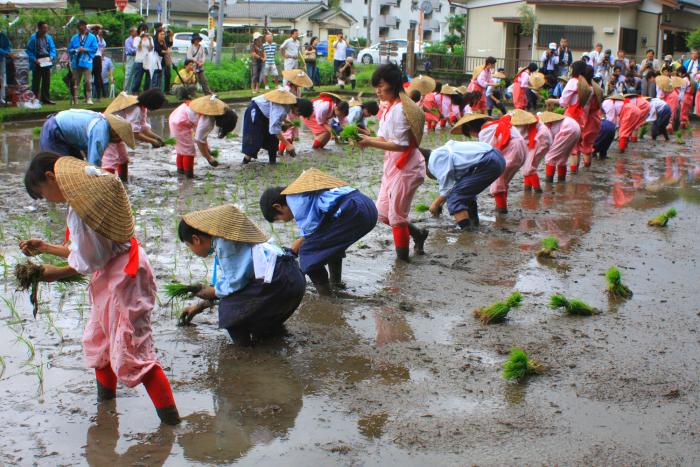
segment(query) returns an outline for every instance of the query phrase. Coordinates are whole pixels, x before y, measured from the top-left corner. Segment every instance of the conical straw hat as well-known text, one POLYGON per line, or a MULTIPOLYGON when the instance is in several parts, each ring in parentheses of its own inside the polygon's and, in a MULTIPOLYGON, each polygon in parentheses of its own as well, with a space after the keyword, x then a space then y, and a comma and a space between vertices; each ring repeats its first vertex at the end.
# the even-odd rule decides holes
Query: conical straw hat
POLYGON ((472 121, 481 120, 479 119, 488 120, 492 120, 492 117, 485 114, 475 113, 464 115, 461 119, 457 121, 449 133, 454 134, 462 134, 462 129, 461 131, 462 126, 472 121))
POLYGON ((322 92, 318 95, 323 96, 329 96, 340 101, 344 100, 343 99, 342 97, 334 93, 328 92, 322 92))
POLYGON ((579 102, 582 106, 586 104, 592 93, 591 87, 583 76, 580 76, 578 79, 577 89, 579 102))
POLYGON ((57 159, 54 170, 58 185, 68 203, 85 224, 102 236, 118 243, 127 243, 134 235, 134 221, 128 196, 121 181, 114 175, 74 157, 67 156, 57 159))
POLYGON ((614 94, 612 95, 607 97, 606 99, 620 101, 624 101, 625 97, 623 95, 619 94, 614 94))
POLYGON ((362 105, 362 101, 358 98, 360 97, 351 97, 349 101, 348 100, 349 107, 353 107, 360 106, 362 105))
POLYGON ((553 112, 548 111, 544 111, 539 114, 539 118, 542 123, 547 124, 563 120, 565 117, 565 115, 560 114, 553 112))
POLYGON ((593 94, 597 100, 599 105, 603 100, 604 98, 604 92, 602 88, 598 83, 594 82, 592 84, 593 94))
POLYGON ((426 95, 434 90, 436 86, 435 80, 429 76, 419 75, 414 78, 411 82, 407 92, 414 90, 418 90, 421 95, 426 95))
POLYGON ((684 79, 678 76, 674 76, 671 78, 671 82, 674 89, 682 87, 684 84, 684 79))
POLYGON ((191 212, 183 216, 183 220, 190 226, 212 236, 238 242, 249 243, 261 243, 265 242, 269 239, 269 235, 265 234, 258 226, 236 207, 230 203, 224 205, 204 210, 191 212))
POLYGON ((121 117, 111 114, 106 114, 105 117, 109 124, 111 129, 117 134, 124 143, 128 146, 133 149, 136 145, 133 130, 131 124, 125 119, 121 117))
POLYGON ((271 102, 283 105, 287 105, 296 104, 297 100, 296 96, 290 92, 286 90, 278 89, 262 94, 264 98, 271 102))
POLYGON ((474 69, 472 73, 472 80, 476 80, 481 72, 483 71, 485 67, 484 65, 480 65, 475 68, 474 69))
POLYGON ((282 191, 282 195, 290 195, 311 192, 347 186, 349 184, 315 168, 310 168, 304 171, 303 171, 301 175, 282 191))
POLYGON ((468 88, 466 86, 462 85, 456 88, 456 89, 459 94, 464 95, 468 92, 468 88))
POLYGON ((506 77, 507 76, 503 73, 501 72, 497 72, 493 74, 492 77, 498 79, 505 79, 506 77))
POLYGON ((673 91, 673 86, 670 77, 663 75, 659 75, 655 79, 656 86, 660 89, 665 93, 669 93, 673 91))
POLYGON ((441 91, 440 93, 446 95, 454 95, 458 94, 458 93, 457 89, 447 84, 446 84, 442 86, 441 91))
POLYGON ((536 116, 531 113, 521 109, 515 109, 511 114, 511 121, 512 125, 518 126, 523 125, 529 125, 537 122, 536 116))
POLYGON ((214 95, 206 95, 192 100, 189 105, 190 109, 200 114, 210 116, 219 116, 224 114, 228 107, 227 104, 220 100, 214 95))
POLYGON ((121 92, 109 105, 104 112, 104 114, 109 114, 113 113, 118 112, 138 103, 138 97, 126 94, 125 92, 121 92))
POLYGON ((283 77, 288 81, 299 87, 313 87, 314 83, 313 82, 306 72, 300 69, 292 69, 288 70, 283 70, 283 77))
POLYGON ((534 89, 539 89, 543 87, 546 81, 544 74, 537 72, 531 74, 529 78, 529 82, 530 86, 534 89))
POLYGON ((401 92, 400 97, 403 108, 403 112, 410 125, 412 135, 413 135, 416 145, 420 145, 422 140, 425 122, 425 114, 417 104, 411 100, 405 92, 401 92))
POLYGON ((622 96, 623 98, 623 100, 628 98, 637 97, 640 95, 636 93, 627 93, 622 96))

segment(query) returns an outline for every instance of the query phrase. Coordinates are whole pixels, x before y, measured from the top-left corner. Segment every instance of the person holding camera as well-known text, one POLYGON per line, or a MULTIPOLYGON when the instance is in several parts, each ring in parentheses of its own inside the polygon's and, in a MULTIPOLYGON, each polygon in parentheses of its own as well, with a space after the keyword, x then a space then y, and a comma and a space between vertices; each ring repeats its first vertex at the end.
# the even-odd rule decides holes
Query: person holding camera
POLYGON ((148 26, 145 24, 141 24, 138 29, 138 34, 133 43, 136 53, 134 61, 133 75, 131 89, 131 94, 138 94, 145 74, 144 90, 150 89, 151 77, 149 72, 151 56, 154 49, 154 45, 153 40, 148 31, 148 26))
POLYGON ((559 58, 556 52, 557 48, 556 43, 553 42, 548 45, 548 50, 544 51, 541 57, 542 67, 543 73, 549 77, 557 74, 558 70, 559 58))
POLYGON ((191 44, 187 51, 186 58, 192 60, 195 64, 195 74, 204 94, 211 94, 211 91, 208 85, 208 81, 205 76, 204 69, 204 64, 206 60, 206 50, 201 46, 202 38, 198 33, 194 33, 191 38, 191 44))
POLYGON ((642 61, 640 65, 640 69, 641 69, 643 73, 649 70, 649 66, 651 66, 651 70, 655 71, 659 71, 660 67, 659 60, 655 58, 655 53, 653 49, 648 49, 646 52, 646 57, 642 61))

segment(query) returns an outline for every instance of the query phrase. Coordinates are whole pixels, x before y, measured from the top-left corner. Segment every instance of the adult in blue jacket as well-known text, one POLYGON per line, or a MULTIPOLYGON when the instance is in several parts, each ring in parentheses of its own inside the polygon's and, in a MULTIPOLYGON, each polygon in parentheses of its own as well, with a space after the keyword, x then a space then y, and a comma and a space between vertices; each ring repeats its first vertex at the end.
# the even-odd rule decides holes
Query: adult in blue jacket
POLYGON ((82 78, 84 77, 87 101, 87 104, 93 104, 92 97, 92 79, 93 59, 98 49, 98 42, 96 37, 87 30, 87 23, 83 20, 78 21, 78 33, 72 37, 68 47, 68 51, 71 61, 71 69, 73 81, 72 103, 77 105, 77 97, 82 78))
POLYGON ((0 104, 4 105, 6 96, 6 62, 8 58, 12 59, 16 57, 12 52, 12 46, 7 36, 4 32, 0 31, 0 104))
POLYGON ((37 31, 31 36, 26 48, 26 52, 30 68, 32 72, 32 91, 36 97, 38 97, 43 104, 51 105, 56 104, 50 100, 50 91, 51 71, 57 55, 54 40, 48 33, 49 27, 46 22, 41 21, 37 23, 37 31))

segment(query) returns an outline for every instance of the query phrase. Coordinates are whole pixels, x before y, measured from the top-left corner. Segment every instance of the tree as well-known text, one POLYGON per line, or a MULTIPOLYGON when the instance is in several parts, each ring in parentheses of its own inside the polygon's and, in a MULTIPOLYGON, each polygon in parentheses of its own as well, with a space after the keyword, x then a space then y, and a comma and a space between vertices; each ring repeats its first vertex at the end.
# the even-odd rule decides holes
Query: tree
POLYGON ((446 35, 443 39, 443 43, 451 49, 449 50, 453 50, 455 46, 461 44, 462 42, 462 38, 457 34, 453 34, 451 33, 446 35))
POLYGON ((700 49, 700 28, 699 28, 694 31, 686 35, 686 44, 688 49, 694 49, 692 48, 700 49))
POLYGON ((448 17, 448 29, 451 34, 456 34, 461 39, 464 35, 464 27, 465 15, 452 15, 448 17))
POLYGON ((533 34, 535 29, 536 23, 536 17, 534 12, 535 11, 528 7, 526 3, 522 3, 518 9, 520 20, 521 30, 520 34, 524 36, 528 36, 533 34))

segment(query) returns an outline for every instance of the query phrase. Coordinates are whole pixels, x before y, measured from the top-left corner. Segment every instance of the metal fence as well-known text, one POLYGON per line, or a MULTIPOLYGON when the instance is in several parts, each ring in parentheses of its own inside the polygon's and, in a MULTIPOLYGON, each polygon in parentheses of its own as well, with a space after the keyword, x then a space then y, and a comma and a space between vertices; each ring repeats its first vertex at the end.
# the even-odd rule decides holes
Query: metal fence
MULTIPOLYGON (((477 67, 483 65, 486 57, 467 56, 447 54, 433 54, 423 53, 421 60, 423 62, 430 62, 431 69, 437 72, 444 72, 463 73, 470 74, 477 67)), ((520 68, 528 65, 532 60, 528 58, 517 59, 497 58, 496 68, 504 68, 507 75, 513 75, 520 68)))

